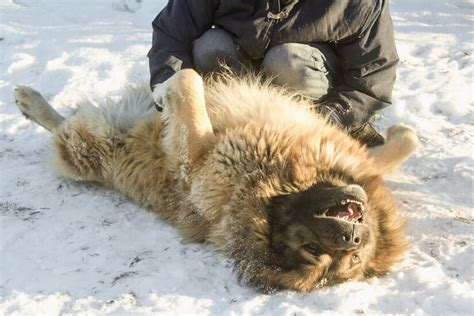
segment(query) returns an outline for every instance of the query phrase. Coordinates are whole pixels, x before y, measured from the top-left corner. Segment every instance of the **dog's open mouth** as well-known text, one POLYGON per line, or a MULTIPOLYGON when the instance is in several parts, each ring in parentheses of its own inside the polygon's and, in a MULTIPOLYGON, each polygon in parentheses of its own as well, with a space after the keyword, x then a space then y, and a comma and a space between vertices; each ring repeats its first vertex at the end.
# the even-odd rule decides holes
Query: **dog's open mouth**
POLYGON ((328 217, 333 217, 355 223, 363 223, 364 208, 364 204, 356 200, 346 199, 341 201, 339 205, 334 206, 325 211, 322 215, 328 217))
MULTIPOLYGON (((360 224, 364 222, 364 218, 365 206, 368 200, 367 195, 363 189, 363 188, 358 185, 349 185, 342 187, 337 187, 326 190, 327 195, 326 199, 327 199, 326 203, 321 203, 322 205, 321 211, 317 212, 313 216, 323 218, 333 218, 353 223, 358 223, 360 224)), ((322 201, 325 198, 321 198, 322 201)))

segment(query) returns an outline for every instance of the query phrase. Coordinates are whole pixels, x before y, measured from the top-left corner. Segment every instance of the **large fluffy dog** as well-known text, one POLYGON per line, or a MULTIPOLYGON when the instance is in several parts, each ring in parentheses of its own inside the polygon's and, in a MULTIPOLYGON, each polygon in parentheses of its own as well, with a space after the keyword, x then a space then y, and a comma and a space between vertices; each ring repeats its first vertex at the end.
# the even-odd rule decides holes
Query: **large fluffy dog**
POLYGON ((387 171, 401 164, 415 149, 416 137, 410 129, 399 125, 389 128, 386 145, 369 150, 310 111, 311 104, 280 89, 259 82, 255 78, 239 79, 224 76, 204 84, 200 76, 191 70, 182 70, 172 77, 164 103, 163 115, 151 108, 152 96, 146 87, 133 89, 118 103, 98 108, 88 103, 82 104, 74 116, 64 120, 35 90, 19 85, 15 91, 18 107, 29 118, 52 132, 59 165, 64 175, 76 179, 96 181, 129 197, 139 204, 158 213, 166 220, 179 229, 183 237, 191 241, 211 243, 233 260, 238 276, 247 283, 261 290, 292 289, 305 292, 323 285, 384 274, 405 250, 404 224, 393 200, 381 177, 387 171))

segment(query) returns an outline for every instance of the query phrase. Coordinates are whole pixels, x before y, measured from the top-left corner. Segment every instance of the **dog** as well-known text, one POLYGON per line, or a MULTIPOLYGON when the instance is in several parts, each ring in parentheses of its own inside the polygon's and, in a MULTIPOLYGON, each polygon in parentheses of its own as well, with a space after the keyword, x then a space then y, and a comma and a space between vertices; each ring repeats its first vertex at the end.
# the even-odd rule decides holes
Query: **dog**
POLYGON ((17 86, 14 93, 19 110, 28 118, 52 132, 57 165, 63 176, 78 180, 93 181, 121 193, 145 208, 156 212, 166 221, 177 228, 185 240, 212 244, 232 260, 238 279, 258 290, 268 292, 286 289, 307 292, 323 286, 385 274, 402 257, 407 245, 404 230, 405 225, 396 204, 382 178, 384 174, 401 165, 413 152, 417 145, 416 133, 404 125, 396 125, 388 128, 386 144, 378 147, 367 148, 311 110, 314 104, 285 90, 251 76, 241 77, 222 75, 206 81, 192 69, 178 71, 167 83, 162 114, 154 110, 152 93, 147 86, 130 87, 119 102, 97 107, 83 101, 74 115, 66 119, 57 113, 37 91, 24 86, 17 86))

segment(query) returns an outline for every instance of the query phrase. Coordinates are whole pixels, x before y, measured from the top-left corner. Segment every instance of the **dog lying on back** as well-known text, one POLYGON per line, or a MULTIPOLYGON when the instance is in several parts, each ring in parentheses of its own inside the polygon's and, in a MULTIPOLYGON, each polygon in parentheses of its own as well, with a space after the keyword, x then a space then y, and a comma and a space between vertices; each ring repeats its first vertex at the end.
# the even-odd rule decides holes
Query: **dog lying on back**
POLYGON ((417 138, 412 130, 401 125, 392 126, 388 131, 385 145, 368 149, 311 111, 309 102, 253 78, 241 79, 223 76, 205 83, 194 70, 182 70, 173 76, 168 86, 162 115, 153 109, 151 92, 145 87, 131 88, 118 103, 98 108, 85 101, 71 118, 64 119, 35 90, 19 85, 15 91, 17 105, 24 115, 53 133, 56 156, 63 175, 74 179, 93 181, 120 192, 142 206, 157 213, 170 224, 178 228, 184 239, 210 243, 234 261, 237 276, 247 284, 265 292, 283 289, 306 291, 347 280, 359 280, 384 274, 402 255, 406 247, 403 222, 392 196, 382 180, 383 174, 403 163, 416 148, 417 138))

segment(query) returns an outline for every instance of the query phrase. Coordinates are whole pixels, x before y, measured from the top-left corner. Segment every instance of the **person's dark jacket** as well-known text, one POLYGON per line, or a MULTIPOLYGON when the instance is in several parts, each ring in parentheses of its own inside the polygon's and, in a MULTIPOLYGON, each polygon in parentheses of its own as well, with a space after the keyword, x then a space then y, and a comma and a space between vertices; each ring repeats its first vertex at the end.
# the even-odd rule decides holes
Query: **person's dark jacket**
POLYGON ((325 101, 328 105, 335 104, 344 125, 349 128, 358 126, 365 122, 377 111, 390 104, 398 58, 395 46, 392 22, 389 13, 388 0, 279 0, 171 0, 153 22, 153 45, 148 54, 151 74, 151 86, 163 82, 179 70, 185 68, 193 68, 192 59, 192 42, 213 26, 221 27, 233 34, 238 45, 253 59, 262 59, 268 48, 281 43, 303 43, 326 42, 332 46, 341 63, 342 81, 325 101))

